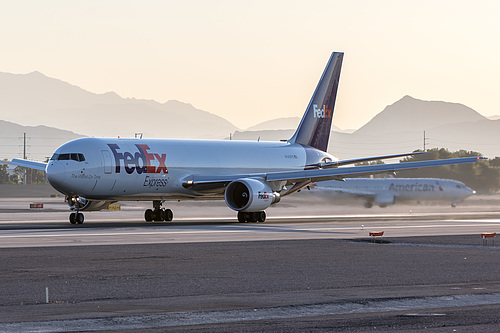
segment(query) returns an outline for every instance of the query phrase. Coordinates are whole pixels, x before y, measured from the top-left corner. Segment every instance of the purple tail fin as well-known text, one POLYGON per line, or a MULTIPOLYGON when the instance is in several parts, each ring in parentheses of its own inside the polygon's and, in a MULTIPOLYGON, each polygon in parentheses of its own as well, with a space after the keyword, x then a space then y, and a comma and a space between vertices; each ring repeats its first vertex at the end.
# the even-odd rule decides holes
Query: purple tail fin
POLYGON ((318 84, 299 126, 293 136, 288 142, 292 143, 296 143, 313 147, 325 151, 327 150, 336 98, 340 75, 343 57, 343 53, 338 52, 334 52, 331 56, 322 76, 318 84))

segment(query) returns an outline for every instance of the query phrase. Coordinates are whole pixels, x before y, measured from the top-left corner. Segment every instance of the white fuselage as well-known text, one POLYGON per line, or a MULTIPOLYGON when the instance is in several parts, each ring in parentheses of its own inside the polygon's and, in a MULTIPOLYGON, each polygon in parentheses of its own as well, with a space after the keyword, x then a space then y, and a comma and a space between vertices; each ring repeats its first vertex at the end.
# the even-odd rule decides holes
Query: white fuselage
POLYGON ((266 173, 284 171, 304 170, 305 165, 335 159, 330 155, 314 148, 283 142, 268 142, 156 139, 83 138, 68 142, 57 149, 47 166, 47 176, 51 185, 64 194, 82 196, 88 199, 123 200, 164 200, 182 198, 223 198, 223 191, 219 189, 211 194, 209 190, 203 193, 183 186, 186 181, 208 179, 215 182, 218 176, 238 175, 266 173))
POLYGON ((422 178, 402 178, 398 179, 380 178, 346 178, 345 181, 327 181, 317 183, 315 190, 320 193, 332 196, 338 195, 362 198, 369 202, 382 206, 403 202, 420 201, 445 201, 453 203, 460 202, 471 195, 475 192, 466 186, 461 182, 448 179, 422 178))

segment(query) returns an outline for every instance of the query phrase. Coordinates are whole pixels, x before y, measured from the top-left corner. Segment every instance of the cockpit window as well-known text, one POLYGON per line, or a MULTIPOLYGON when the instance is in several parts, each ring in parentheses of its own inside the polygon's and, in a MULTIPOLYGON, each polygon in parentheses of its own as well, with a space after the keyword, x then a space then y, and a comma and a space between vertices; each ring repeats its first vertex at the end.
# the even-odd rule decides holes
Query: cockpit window
POLYGON ((465 185, 461 184, 455 186, 460 189, 461 188, 465 188, 465 185))
POLYGON ((83 154, 79 153, 66 153, 62 154, 53 154, 53 157, 52 155, 51 160, 71 160, 79 162, 81 162, 85 161, 85 158, 83 154))

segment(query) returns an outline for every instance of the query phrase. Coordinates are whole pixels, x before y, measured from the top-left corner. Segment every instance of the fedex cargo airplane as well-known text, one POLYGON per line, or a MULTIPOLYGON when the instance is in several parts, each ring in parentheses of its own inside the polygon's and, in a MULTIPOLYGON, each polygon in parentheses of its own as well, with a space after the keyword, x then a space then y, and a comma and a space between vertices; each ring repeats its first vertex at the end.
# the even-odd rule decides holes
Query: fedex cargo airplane
POLYGON ((343 53, 333 52, 295 133, 289 140, 281 142, 267 142, 158 139, 98 138, 81 138, 66 143, 56 149, 48 164, 14 158, 13 164, 47 171, 48 182, 57 190, 66 196, 66 200, 73 210, 69 217, 70 223, 83 223, 84 217, 81 211, 103 209, 111 202, 131 200, 152 201, 154 207, 145 211, 145 221, 172 221, 173 211, 161 207, 168 200, 224 199, 228 207, 237 211, 238 222, 264 222, 266 218, 265 209, 285 196, 296 192, 314 182, 335 179, 341 181, 345 176, 364 175, 421 167, 476 162, 480 157, 367 166, 344 167, 358 162, 412 155, 405 154, 371 157, 340 161, 326 152, 328 143, 343 58, 343 53))
POLYGON ((475 193, 474 191, 461 182, 449 179, 423 178, 380 178, 376 179, 368 178, 346 178, 344 182, 334 181, 325 181, 314 184, 310 187, 313 193, 319 194, 323 197, 331 197, 346 196, 355 198, 364 199, 366 208, 371 208, 374 204, 383 207, 399 203, 430 201, 437 202, 449 202, 453 208, 458 203, 475 193))

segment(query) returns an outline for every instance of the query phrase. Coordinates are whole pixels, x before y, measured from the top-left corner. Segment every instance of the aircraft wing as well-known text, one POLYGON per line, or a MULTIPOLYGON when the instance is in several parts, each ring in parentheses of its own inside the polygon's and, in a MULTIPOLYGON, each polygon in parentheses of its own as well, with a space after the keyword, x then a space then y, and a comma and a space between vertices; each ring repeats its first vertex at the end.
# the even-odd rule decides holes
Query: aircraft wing
POLYGON ((39 170, 45 171, 46 169, 47 163, 31 161, 22 159, 20 159, 14 158, 10 163, 10 164, 17 165, 23 167, 39 170))
POLYGON ((265 176, 266 181, 287 181, 287 183, 292 183, 308 181, 314 182, 335 179, 340 179, 355 176, 361 176, 380 173, 394 172, 398 170, 411 169, 426 167, 449 165, 472 163, 482 159, 487 159, 484 157, 467 157, 463 158, 459 158, 439 160, 433 160, 413 162, 387 164, 363 166, 347 167, 342 167, 331 169, 322 169, 295 171, 269 173, 265 176))
POLYGON ((244 174, 214 177, 194 176, 186 177, 182 184, 183 187, 201 191, 222 188, 232 181, 243 178, 261 178, 268 182, 277 181, 286 181, 287 185, 295 184, 294 189, 286 192, 289 194, 293 193, 309 185, 314 182, 329 180, 343 180, 343 178, 368 175, 380 173, 394 172, 398 170, 411 169, 427 167, 471 163, 487 158, 483 157, 466 157, 461 158, 423 161, 362 166, 331 168, 294 171, 277 172, 256 174, 244 174))

